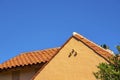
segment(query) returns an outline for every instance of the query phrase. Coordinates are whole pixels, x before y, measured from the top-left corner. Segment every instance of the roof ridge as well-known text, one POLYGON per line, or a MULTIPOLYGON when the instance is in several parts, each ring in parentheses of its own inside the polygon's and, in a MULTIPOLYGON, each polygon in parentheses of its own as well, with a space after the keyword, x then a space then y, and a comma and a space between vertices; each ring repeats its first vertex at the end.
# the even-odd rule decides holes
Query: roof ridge
MULTIPOLYGON (((78 32, 73 32, 73 36, 78 35, 82 38, 86 39, 87 40, 97 46, 105 51, 111 53, 112 54, 114 53, 112 53, 107 50, 103 48, 99 45, 96 43, 95 43, 92 41, 88 39, 80 34, 76 33, 78 32)), ((110 50, 110 49, 109 48, 109 50, 110 50)))
POLYGON ((111 52, 107 50, 106 50, 98 45, 98 44, 95 43, 90 40, 89 40, 81 35, 75 32, 73 33, 73 37, 80 41, 86 45, 90 48, 100 56, 102 57, 109 62, 109 58, 113 56, 115 55, 111 52))
MULTIPOLYGON (((84 39, 98 47, 106 52, 111 53, 105 50, 101 48, 103 47, 101 47, 95 43, 89 40, 76 32, 73 32, 73 34, 61 47, 58 51, 56 55, 55 53, 55 56, 52 58, 51 59, 47 64, 41 68, 39 70, 35 75, 36 76, 33 76, 31 80, 34 80, 37 75, 43 70, 45 66, 50 63, 51 60, 52 62, 52 60, 61 50, 72 38, 76 38, 75 39, 80 41, 87 46, 90 47, 91 46, 88 46, 89 45, 84 43, 86 42, 81 40, 84 39), (77 36, 76 37, 76 35, 77 35, 77 36)), ((94 51, 96 50, 91 48, 94 52, 104 59, 109 62, 107 58, 106 59, 107 56, 103 54, 102 54, 99 52, 96 51, 98 50, 94 51), (100 54, 101 54, 101 55, 100 56, 100 54), (103 55, 103 56, 102 57, 102 55, 103 55), (106 56, 106 57, 105 58, 105 56, 106 56)), ((107 55, 110 56, 112 55, 107 55)))
MULTIPOLYGON (((60 49, 60 47, 55 47, 53 48, 47 48, 39 50, 36 50, 25 52, 20 53, 19 55, 24 54, 28 54, 32 52, 36 52, 48 50, 53 49, 60 49)), ((18 56, 18 55, 17 54, 17 56, 18 56)))

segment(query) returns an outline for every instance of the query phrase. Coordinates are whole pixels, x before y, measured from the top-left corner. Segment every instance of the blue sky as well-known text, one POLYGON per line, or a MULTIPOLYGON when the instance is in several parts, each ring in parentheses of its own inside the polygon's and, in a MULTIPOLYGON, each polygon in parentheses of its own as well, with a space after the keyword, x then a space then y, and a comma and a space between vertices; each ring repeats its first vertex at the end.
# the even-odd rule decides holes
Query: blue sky
POLYGON ((111 49, 115 52, 117 52, 115 48, 116 44, 120 44, 120 0, 0 0, 0 63, 19 54, 23 52, 27 52, 31 51, 44 49, 49 48, 58 47, 64 44, 64 43, 72 34, 72 32, 77 32, 81 34, 94 42, 98 44, 105 44, 109 45, 111 49))

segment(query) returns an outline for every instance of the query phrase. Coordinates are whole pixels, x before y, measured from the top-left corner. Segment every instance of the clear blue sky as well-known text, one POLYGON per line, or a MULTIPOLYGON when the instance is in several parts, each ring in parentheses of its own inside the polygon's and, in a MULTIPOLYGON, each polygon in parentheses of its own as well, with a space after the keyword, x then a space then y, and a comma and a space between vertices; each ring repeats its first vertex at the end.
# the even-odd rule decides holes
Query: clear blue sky
POLYGON ((25 52, 44 49, 49 48, 58 47, 62 45, 72 34, 74 31, 79 33, 98 44, 104 44, 104 43, 110 46, 110 48, 116 52, 115 46, 120 43, 120 0, 0 0, 0 63, 6 60, 23 52, 25 52))

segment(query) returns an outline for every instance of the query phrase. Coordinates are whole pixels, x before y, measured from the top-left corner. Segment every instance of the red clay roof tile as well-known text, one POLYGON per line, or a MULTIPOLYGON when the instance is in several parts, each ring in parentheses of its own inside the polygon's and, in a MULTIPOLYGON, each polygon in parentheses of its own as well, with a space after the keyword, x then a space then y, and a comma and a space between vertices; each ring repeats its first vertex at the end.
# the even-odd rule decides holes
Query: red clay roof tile
MULTIPOLYGON (((54 48, 37 51, 24 53, 23 53, 5 62, 1 64, 0 65, 0 69, 5 69, 14 67, 21 66, 36 64, 38 63, 50 61, 52 59, 55 54, 57 54, 58 50, 60 50, 62 47, 60 49, 58 48, 54 48)), ((99 55, 103 57, 103 58, 107 60, 109 56, 110 57, 114 55, 112 54, 99 46, 91 41, 80 35, 81 34, 74 33, 72 37, 80 41, 90 48, 99 55)), ((66 42, 63 46, 68 43, 66 42)))
POLYGON ((77 33, 74 33, 73 36, 75 38, 83 43, 93 50, 95 52, 104 58, 107 59, 112 56, 113 56, 113 54, 104 49, 91 41, 87 39, 81 35, 77 33))
POLYGON ((12 58, 9 60, 1 64, 0 65, 0 69, 5 69, 19 66, 22 66, 35 64, 43 62, 47 62, 48 61, 56 54, 59 49, 60 48, 50 48, 52 49, 48 49, 37 51, 31 52, 23 53, 13 58, 12 58))

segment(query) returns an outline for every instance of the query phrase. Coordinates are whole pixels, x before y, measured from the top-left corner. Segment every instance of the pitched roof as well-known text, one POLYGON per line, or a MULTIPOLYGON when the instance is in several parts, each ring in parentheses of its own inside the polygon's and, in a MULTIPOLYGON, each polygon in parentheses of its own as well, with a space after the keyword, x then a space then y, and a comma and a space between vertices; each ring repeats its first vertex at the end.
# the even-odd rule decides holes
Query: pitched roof
POLYGON ((80 41, 90 48, 95 52, 106 60, 108 61, 108 57, 110 57, 114 55, 112 54, 108 51, 104 49, 98 45, 87 39, 81 35, 77 33, 74 32, 72 37, 60 48, 52 48, 43 50, 35 51, 31 52, 23 53, 13 58, 12 58, 9 60, 1 64, 0 65, 0 69, 4 69, 11 68, 19 66, 31 65, 34 64, 47 62, 51 60, 62 48, 62 47, 68 43, 71 38, 74 38, 80 41))
POLYGON ((36 51, 31 52, 23 53, 17 56, 12 58, 9 60, 8 60, 5 62, 1 64, 0 65, 0 69, 4 69, 16 67, 21 66, 30 65, 40 63, 44 62, 43 63, 48 61, 56 54, 59 49, 60 48, 51 48, 49 49, 48 49, 36 51))
MULTIPOLYGON (((111 51, 106 50, 98 45, 91 41, 79 34, 75 32, 73 32, 73 35, 61 46, 57 53, 59 53, 60 49, 61 51, 62 49, 71 39, 71 38, 75 38, 76 40, 80 41, 84 44, 91 49, 96 53, 107 61, 109 62, 108 58, 113 56, 113 53, 109 52, 111 51)), ((44 68, 40 68, 42 69, 39 69, 37 73, 33 76, 31 80, 34 80, 37 76, 44 68)), ((49 64, 49 63, 57 54, 54 55, 54 56, 45 66, 48 64, 49 64)))
POLYGON ((113 56, 113 53, 103 48, 89 40, 81 35, 75 32, 73 32, 73 37, 80 41, 90 48, 99 55, 105 59, 108 60, 109 57, 113 56))

